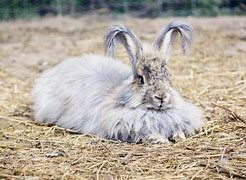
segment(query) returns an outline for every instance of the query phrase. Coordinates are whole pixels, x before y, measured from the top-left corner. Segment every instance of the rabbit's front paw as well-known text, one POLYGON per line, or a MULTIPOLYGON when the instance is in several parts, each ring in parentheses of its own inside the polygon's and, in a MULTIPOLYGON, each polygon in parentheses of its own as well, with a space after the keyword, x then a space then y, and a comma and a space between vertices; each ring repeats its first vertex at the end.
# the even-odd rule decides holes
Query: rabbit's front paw
POLYGON ((172 138, 170 138, 176 142, 184 141, 186 138, 185 134, 183 133, 185 132, 180 131, 174 132, 172 138))
POLYGON ((160 143, 163 144, 170 144, 170 141, 166 138, 161 135, 157 134, 152 134, 150 135, 146 138, 147 143, 148 142, 150 142, 154 144, 160 143))

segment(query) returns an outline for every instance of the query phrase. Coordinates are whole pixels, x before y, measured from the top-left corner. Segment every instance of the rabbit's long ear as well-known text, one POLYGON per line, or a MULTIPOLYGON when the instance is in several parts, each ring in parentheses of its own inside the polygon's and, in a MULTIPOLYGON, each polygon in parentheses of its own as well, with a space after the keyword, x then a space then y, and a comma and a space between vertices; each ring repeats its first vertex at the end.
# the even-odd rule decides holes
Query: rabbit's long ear
POLYGON ((170 56, 172 45, 174 41, 174 40, 178 33, 181 35, 182 47, 183 53, 185 53, 190 46, 192 41, 192 30, 191 26, 185 23, 179 22, 175 22, 175 21, 170 23, 165 27, 163 28, 158 36, 154 42, 153 45, 156 49, 161 50, 164 52, 164 57, 166 61, 168 61, 170 56))
POLYGON ((109 56, 114 56, 114 51, 117 41, 118 41, 123 44, 128 54, 128 56, 132 65, 132 70, 134 75, 136 75, 136 65, 138 57, 140 57, 142 50, 142 45, 140 41, 132 31, 125 26, 123 25, 117 25, 112 27, 106 32, 104 42, 106 54, 109 56))

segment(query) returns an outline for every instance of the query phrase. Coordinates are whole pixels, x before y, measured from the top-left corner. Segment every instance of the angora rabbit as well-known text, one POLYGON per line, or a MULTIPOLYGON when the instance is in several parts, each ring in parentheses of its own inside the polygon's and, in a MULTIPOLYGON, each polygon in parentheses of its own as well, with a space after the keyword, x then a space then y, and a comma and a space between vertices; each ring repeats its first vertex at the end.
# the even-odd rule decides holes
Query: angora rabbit
POLYGON ((170 82, 170 73, 167 67, 172 45, 175 38, 179 33, 181 36, 182 48, 184 53, 191 43, 192 31, 190 26, 184 23, 176 22, 172 22, 165 26, 161 31, 154 42, 151 46, 143 46, 134 33, 125 26, 121 25, 113 26, 106 32, 105 39, 105 45, 107 56, 91 55, 85 55, 81 57, 68 59, 43 73, 37 81, 32 93, 34 100, 34 115, 36 121, 44 123, 53 124, 82 133, 98 135, 98 137, 135 143, 144 141, 159 142, 169 142, 170 139, 180 138, 184 138, 193 134, 200 129, 204 121, 201 111, 194 105, 185 101, 177 91, 172 86, 170 82), (112 58, 114 53, 114 49, 117 42, 122 43, 128 54, 131 65, 131 69, 123 63, 112 58))

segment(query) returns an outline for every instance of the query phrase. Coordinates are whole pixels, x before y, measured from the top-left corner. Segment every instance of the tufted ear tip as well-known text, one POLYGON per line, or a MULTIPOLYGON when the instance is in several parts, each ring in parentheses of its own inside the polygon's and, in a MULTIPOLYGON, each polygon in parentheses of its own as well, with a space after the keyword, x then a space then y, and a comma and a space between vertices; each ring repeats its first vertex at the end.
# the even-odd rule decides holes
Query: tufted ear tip
POLYGON ((179 34, 181 35, 181 39, 182 43, 181 45, 183 53, 184 53, 188 50, 191 45, 192 41, 192 27, 188 24, 183 22, 177 21, 173 21, 163 28, 160 33, 157 37, 153 44, 154 47, 159 50, 163 49, 164 55, 167 58, 165 59, 169 59, 170 54, 173 42, 178 33, 179 34))
MULTIPOLYGON (((109 28, 108 29, 105 34, 104 39, 104 45, 105 51, 107 56, 114 56, 114 49, 118 39, 122 44, 123 43, 125 34, 129 31, 127 27, 125 25, 119 24, 120 25, 115 25, 109 28)), ((127 43, 126 41, 125 43, 127 43)))
POLYGON ((133 73, 135 74, 136 68, 136 57, 140 54, 142 49, 142 45, 140 41, 132 31, 126 26, 122 24, 118 25, 116 25, 109 28, 106 32, 104 38, 104 43, 105 51, 107 56, 114 56, 114 50, 117 43, 118 42, 120 42, 125 48, 128 54, 128 56, 131 62, 132 66, 133 73))

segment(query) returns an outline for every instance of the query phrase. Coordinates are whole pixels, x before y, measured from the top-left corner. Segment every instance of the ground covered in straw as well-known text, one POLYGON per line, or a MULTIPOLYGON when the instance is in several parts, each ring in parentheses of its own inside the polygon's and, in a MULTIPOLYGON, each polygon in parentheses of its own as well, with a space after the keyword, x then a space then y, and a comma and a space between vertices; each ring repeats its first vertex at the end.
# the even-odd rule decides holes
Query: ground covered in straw
MULTIPOLYGON (((78 178, 125 179, 139 178, 144 179, 172 178, 177 179, 187 178, 192 179, 222 179, 231 178, 246 179, 246 53, 246 17, 191 18, 183 19, 194 26, 194 41, 192 49, 188 55, 184 57, 176 44, 170 62, 173 75, 173 84, 185 97, 201 107, 206 115, 207 123, 199 134, 189 138, 185 141, 169 145, 163 144, 131 144, 108 141, 94 137, 74 133, 55 126, 40 125, 34 122, 32 116, 30 92, 36 77, 44 70, 62 61, 65 57, 78 56, 84 53, 92 53, 103 54, 103 43, 102 39, 105 29, 111 24, 123 22, 130 26, 143 41, 152 42, 155 36, 163 25, 173 19, 136 19, 126 18, 116 19, 101 17, 84 17, 79 19, 61 18, 53 18, 28 21, 0 22, 0 178, 20 178, 29 177, 74 179, 78 178)), ((122 48, 118 52, 118 56, 123 62, 128 63, 126 54, 122 48)))

